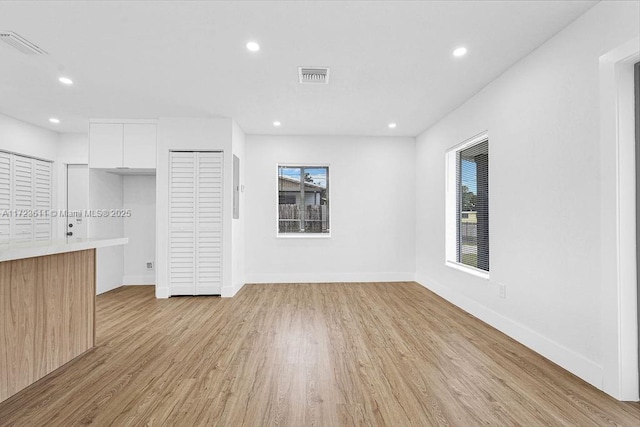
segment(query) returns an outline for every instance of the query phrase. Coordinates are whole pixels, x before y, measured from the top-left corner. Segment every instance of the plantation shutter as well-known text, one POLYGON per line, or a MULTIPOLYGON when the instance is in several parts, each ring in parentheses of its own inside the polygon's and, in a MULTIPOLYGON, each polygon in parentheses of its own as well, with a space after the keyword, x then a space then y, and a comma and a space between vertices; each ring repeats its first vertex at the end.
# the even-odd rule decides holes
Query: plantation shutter
POLYGON ((0 151, 0 243, 7 243, 11 238, 11 215, 10 211, 12 207, 12 193, 11 189, 12 183, 12 166, 11 155, 0 151))
POLYGON ((222 279, 222 173, 223 157, 222 153, 204 152, 172 152, 170 156, 170 283, 171 295, 189 295, 220 294, 222 279))
POLYGON ((51 240, 51 218, 49 214, 52 204, 52 163, 40 160, 33 160, 34 202, 34 209, 37 215, 34 218, 34 236, 35 240, 51 240))
POLYGON ((29 242, 33 240, 34 234, 34 222, 33 217, 28 214, 33 209, 34 203, 33 159, 20 156, 13 156, 13 168, 14 172, 13 193, 13 209, 15 214, 12 219, 13 223, 12 229, 13 233, 12 240, 15 242, 29 242))
POLYGON ((197 156, 197 220, 196 225, 197 257, 197 271, 196 294, 220 294, 222 285, 222 194, 223 190, 222 183, 222 175, 223 157, 221 152, 199 152, 197 156))

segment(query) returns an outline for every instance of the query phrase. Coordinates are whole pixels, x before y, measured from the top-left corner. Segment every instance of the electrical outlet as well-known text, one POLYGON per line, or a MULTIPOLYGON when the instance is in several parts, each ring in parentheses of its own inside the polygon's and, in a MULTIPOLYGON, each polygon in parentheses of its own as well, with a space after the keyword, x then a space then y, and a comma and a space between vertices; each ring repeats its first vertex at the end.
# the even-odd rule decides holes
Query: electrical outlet
POLYGON ((146 264, 146 268, 149 270, 153 269, 153 262, 147 262, 146 264))
POLYGON ((499 293, 499 297, 504 299, 505 297, 506 299, 506 286, 503 284, 498 284, 499 293))

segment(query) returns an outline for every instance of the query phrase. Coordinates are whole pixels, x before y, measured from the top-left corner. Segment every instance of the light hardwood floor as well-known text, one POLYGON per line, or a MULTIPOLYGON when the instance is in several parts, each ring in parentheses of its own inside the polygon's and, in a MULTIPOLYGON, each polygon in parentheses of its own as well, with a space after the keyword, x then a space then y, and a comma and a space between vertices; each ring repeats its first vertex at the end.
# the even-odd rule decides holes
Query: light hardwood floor
POLYGON ((97 297, 97 347, 0 404, 0 425, 57 426, 85 425, 250 426, 274 425, 297 426, 365 425, 414 426, 447 425, 455 426, 640 425, 640 404, 618 402, 415 283, 365 283, 351 284, 246 285, 232 300, 213 297, 183 297, 156 301, 152 287, 124 287, 97 297))

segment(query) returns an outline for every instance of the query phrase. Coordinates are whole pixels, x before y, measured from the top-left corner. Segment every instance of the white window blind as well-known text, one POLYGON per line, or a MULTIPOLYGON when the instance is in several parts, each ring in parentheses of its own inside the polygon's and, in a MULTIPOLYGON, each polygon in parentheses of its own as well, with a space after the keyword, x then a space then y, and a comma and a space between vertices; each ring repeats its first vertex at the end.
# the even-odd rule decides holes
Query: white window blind
POLYGON ((456 211, 457 239, 456 243, 457 255, 457 262, 489 272, 489 185, 488 178, 489 152, 488 139, 476 144, 457 152, 456 171, 456 186, 457 190, 456 205, 456 211))

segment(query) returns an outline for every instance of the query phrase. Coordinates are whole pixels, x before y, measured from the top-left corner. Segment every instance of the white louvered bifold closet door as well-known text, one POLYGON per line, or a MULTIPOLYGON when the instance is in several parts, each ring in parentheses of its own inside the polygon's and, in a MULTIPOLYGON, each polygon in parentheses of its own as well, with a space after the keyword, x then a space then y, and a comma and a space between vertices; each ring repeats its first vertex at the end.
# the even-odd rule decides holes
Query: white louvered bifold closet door
POLYGON ((172 152, 170 158, 170 242, 169 246, 170 268, 170 295, 195 295, 220 294, 222 279, 221 255, 222 251, 222 153, 206 152, 172 152))
POLYGON ((8 153, 0 152, 0 244, 8 242, 11 238, 11 220, 12 198, 12 193, 11 189, 12 185, 12 156, 8 153))
POLYGON ((12 225, 13 241, 18 242, 29 242, 33 240, 34 236, 34 220, 33 216, 28 214, 32 211, 34 204, 34 198, 33 159, 20 156, 13 156, 13 168, 14 172, 13 193, 13 198, 14 202, 13 207, 14 214, 12 219, 13 223, 12 225))
POLYGON ((196 278, 195 267, 196 258, 195 243, 195 225, 196 219, 195 215, 196 185, 195 173, 196 167, 196 157, 194 152, 172 152, 170 159, 170 234, 169 251, 170 263, 169 267, 171 295, 195 295, 195 282, 196 278))
POLYGON ((223 154, 219 152, 199 152, 197 156, 197 184, 196 199, 197 203, 196 218, 196 256, 197 260, 196 267, 197 274, 196 287, 196 295, 220 294, 222 283, 222 202, 223 188, 222 184, 223 154))
POLYGON ((8 153, 0 151, 0 243, 6 243, 10 241, 16 243, 38 240, 50 240, 52 236, 52 222, 51 218, 52 198, 52 163, 45 161, 8 153))
POLYGON ((51 239, 51 217, 49 213, 52 206, 52 163, 40 160, 33 160, 33 173, 34 208, 36 215, 34 218, 34 239, 38 241, 51 239))

